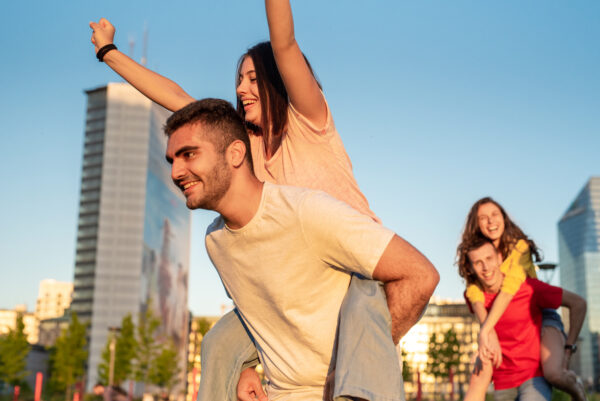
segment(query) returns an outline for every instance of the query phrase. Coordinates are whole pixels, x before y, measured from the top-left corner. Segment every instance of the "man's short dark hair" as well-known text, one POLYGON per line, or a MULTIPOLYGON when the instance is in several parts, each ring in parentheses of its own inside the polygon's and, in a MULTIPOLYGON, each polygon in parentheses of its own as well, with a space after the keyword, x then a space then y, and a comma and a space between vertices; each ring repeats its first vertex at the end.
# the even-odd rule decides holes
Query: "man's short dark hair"
POLYGON ((214 145, 218 152, 223 153, 232 142, 239 140, 245 144, 246 150, 245 158, 252 172, 253 170, 253 165, 252 161, 249 137, 242 119, 230 103, 222 99, 206 98, 189 104, 171 115, 168 119, 164 128, 165 133, 169 138, 177 129, 189 124, 199 124, 204 127, 203 136, 214 145))

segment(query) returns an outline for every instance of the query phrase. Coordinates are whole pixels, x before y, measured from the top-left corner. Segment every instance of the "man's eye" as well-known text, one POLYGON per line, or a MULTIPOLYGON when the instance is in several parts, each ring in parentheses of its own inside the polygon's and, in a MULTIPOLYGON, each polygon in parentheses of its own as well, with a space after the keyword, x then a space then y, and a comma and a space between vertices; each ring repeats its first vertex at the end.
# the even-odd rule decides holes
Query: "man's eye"
POLYGON ((184 152, 184 157, 187 159, 191 158, 195 156, 195 152, 186 152, 185 154, 184 152))

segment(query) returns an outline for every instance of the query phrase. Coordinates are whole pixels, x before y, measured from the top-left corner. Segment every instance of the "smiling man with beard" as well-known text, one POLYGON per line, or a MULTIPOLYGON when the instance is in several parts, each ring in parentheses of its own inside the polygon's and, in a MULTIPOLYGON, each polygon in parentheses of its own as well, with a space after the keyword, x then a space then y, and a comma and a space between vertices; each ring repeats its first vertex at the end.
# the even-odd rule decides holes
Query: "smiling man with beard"
POLYGON ((351 272, 386 283, 403 282, 406 289, 399 299, 388 300, 389 307, 402 319, 402 335, 416 322, 439 280, 438 272, 425 257, 407 242, 373 220, 321 191, 263 183, 254 176, 249 150, 250 144, 242 121, 230 103, 215 99, 205 99, 186 106, 169 118, 165 131, 169 138, 166 157, 172 165, 172 179, 185 195, 188 207, 215 210, 221 215, 207 229, 206 244, 209 255, 248 329, 255 340, 268 382, 269 399, 292 400, 323 400, 324 384, 334 358, 334 347, 340 307, 350 282, 351 272))

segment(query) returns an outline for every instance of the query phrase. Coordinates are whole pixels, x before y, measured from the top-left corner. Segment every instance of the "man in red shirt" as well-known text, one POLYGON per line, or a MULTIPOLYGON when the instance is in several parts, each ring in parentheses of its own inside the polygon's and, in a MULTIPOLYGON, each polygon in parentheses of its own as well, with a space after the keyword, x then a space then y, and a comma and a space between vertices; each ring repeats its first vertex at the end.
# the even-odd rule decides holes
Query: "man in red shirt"
MULTIPOLYGON (((502 350, 502 364, 494 369, 493 376, 496 401, 512 401, 518 397, 520 401, 534 401, 550 400, 551 388, 543 377, 540 355, 542 308, 556 308, 563 306, 569 308, 569 331, 566 344, 575 344, 585 316, 586 302, 582 297, 558 287, 552 286, 535 279, 526 278, 495 327, 502 350)), ((500 271, 501 258, 497 250, 489 240, 483 237, 474 241, 468 248, 468 255, 471 267, 477 276, 485 295, 485 306, 489 310, 502 285, 504 274, 500 271)))

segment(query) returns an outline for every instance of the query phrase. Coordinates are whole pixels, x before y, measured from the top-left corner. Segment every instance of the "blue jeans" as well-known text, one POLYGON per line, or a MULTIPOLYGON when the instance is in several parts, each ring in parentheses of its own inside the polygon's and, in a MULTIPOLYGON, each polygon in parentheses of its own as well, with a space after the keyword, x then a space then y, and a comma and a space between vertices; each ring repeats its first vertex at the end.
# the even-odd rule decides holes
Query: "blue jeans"
POLYGON ((495 401, 550 401, 552 393, 552 389, 546 380, 542 377, 535 377, 526 381, 519 386, 513 388, 495 391, 494 395, 495 401))
MULTIPOLYGON (((391 320, 382 284, 378 282, 353 275, 348 291, 341 306, 338 332, 334 400, 341 401, 351 397, 365 398, 371 401, 404 401, 404 390, 399 359, 391 337, 391 320)), ((237 401, 237 384, 242 369, 258 364, 258 356, 250 335, 236 312, 232 311, 222 317, 203 339, 201 349, 201 379, 197 401, 237 401)))

